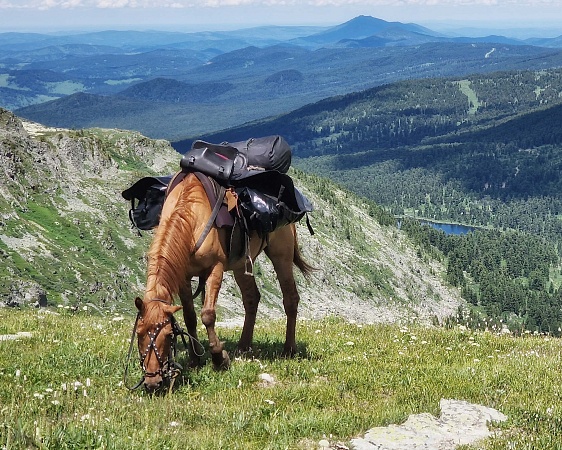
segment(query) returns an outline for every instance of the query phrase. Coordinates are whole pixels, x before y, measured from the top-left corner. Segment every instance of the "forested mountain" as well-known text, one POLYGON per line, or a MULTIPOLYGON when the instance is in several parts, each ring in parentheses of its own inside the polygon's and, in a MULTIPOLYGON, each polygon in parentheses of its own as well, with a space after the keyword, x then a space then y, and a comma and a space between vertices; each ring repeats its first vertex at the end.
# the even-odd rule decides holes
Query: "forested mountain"
MULTIPOLYGON (((200 138, 213 142, 242 140, 250 136, 280 133, 292 144, 300 167, 329 176, 359 193, 387 206, 397 215, 418 214, 433 220, 457 221, 473 225, 515 228, 562 237, 562 226, 555 216, 562 213, 560 198, 562 156, 561 152, 562 70, 501 72, 489 75, 473 75, 465 78, 413 80, 395 83, 356 93, 324 100, 270 120, 261 121, 200 138), (522 219, 519 212, 528 208, 535 212, 522 219)), ((181 152, 189 148, 190 140, 173 144, 181 152)))

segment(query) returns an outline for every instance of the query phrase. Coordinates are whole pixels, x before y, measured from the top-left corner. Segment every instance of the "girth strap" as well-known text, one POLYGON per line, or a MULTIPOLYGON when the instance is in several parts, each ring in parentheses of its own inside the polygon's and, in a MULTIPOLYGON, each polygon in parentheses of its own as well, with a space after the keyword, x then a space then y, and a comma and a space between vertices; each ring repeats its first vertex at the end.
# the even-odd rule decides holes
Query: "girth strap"
MULTIPOLYGON (((220 186, 215 203, 212 210, 211 215, 204 229, 195 246, 195 252, 201 247, 213 225, 221 207, 226 193, 226 190, 224 186, 220 186)), ((206 175, 196 172, 195 174, 199 180, 203 183, 200 177, 206 177, 206 175)))

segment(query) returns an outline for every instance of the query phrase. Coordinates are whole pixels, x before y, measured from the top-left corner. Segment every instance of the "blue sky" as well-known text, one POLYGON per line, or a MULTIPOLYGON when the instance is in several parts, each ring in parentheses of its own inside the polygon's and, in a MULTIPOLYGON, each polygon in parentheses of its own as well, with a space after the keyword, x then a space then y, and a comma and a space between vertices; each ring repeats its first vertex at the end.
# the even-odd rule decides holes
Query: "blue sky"
POLYGON ((233 29, 262 25, 332 25, 342 23, 358 15, 369 15, 390 21, 413 22, 441 31, 463 26, 477 27, 491 32, 511 28, 527 29, 528 34, 535 35, 540 31, 542 35, 555 36, 562 35, 562 0, 347 0, 150 0, 0 0, 0 32, 11 31, 41 31, 121 29, 164 29, 189 32, 207 30, 233 29))

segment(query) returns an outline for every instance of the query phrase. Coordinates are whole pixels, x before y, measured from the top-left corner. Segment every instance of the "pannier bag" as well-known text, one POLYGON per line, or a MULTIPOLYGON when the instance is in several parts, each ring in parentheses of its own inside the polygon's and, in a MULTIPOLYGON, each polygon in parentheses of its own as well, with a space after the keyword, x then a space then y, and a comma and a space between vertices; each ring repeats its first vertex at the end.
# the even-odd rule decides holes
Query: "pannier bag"
POLYGON ((121 193, 124 199, 131 201, 131 208, 129 211, 129 217, 133 225, 140 230, 149 230, 158 226, 162 209, 164 203, 167 187, 172 178, 172 174, 168 176, 150 177, 145 177, 139 180, 129 188, 121 193))
POLYGON ((285 225, 299 221, 308 212, 313 211, 313 207, 309 200, 296 188, 288 175, 273 171, 259 174, 247 179, 247 183, 243 186, 235 189, 238 197, 238 203, 250 230, 256 230, 261 237, 285 225))

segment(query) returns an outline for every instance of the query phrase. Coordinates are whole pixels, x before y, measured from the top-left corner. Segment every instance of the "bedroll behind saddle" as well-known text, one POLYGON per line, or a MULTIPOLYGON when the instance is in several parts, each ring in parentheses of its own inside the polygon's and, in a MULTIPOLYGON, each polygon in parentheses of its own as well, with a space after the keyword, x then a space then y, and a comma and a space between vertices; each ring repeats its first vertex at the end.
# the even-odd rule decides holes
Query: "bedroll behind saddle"
POLYGON ((223 185, 230 186, 242 183, 244 179, 265 171, 275 171, 286 174, 291 164, 291 148, 282 136, 276 135, 259 138, 254 138, 244 141, 229 143, 214 144, 199 140, 194 142, 191 149, 185 154, 180 162, 182 169, 189 171, 198 171, 210 176, 223 185))

